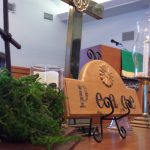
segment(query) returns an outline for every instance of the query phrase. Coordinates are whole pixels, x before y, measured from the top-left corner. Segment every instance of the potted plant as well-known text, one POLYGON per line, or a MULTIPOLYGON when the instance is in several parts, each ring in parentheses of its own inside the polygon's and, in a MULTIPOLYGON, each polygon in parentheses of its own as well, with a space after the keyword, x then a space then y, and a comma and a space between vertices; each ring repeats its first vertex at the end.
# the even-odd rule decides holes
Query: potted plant
POLYGON ((63 104, 65 98, 63 92, 55 89, 49 86, 38 81, 38 75, 33 75, 27 76, 17 79, 9 76, 9 72, 5 69, 0 72, 0 137, 1 141, 10 142, 21 142, 28 141, 34 144, 38 144, 47 145, 49 150, 54 144, 58 144, 66 142, 70 140, 75 140, 77 137, 68 137, 64 136, 62 130, 61 126, 64 116, 64 109, 63 104))

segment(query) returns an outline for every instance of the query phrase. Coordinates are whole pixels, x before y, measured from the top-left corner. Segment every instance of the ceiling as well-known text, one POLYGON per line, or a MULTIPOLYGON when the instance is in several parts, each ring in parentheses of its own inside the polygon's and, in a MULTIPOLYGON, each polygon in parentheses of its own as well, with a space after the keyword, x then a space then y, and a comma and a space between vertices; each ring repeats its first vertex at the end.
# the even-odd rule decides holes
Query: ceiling
MULTIPOLYGON (((150 8, 150 0, 114 0, 110 1, 103 3, 104 9, 104 18, 110 17, 126 13, 140 10, 150 8)), ((58 15, 62 21, 66 21, 68 17, 68 12, 63 12, 65 13, 58 14, 58 15)), ((93 19, 93 18, 85 14, 84 17, 84 21, 88 21, 93 19)))
POLYGON ((117 15, 124 13, 126 13, 139 10, 149 8, 150 4, 150 0, 113 0, 111 1, 107 3, 107 2, 103 4, 105 10, 104 13, 104 17, 109 17, 117 15))

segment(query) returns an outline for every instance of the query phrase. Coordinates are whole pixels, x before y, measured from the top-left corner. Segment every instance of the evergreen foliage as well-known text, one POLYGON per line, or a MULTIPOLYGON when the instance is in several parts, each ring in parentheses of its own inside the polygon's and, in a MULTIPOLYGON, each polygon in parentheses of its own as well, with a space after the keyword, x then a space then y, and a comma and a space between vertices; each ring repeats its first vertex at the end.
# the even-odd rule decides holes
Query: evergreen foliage
POLYGON ((17 79, 9 76, 9 72, 7 70, 3 70, 0 74, 0 137, 2 141, 17 142, 29 141, 33 143, 39 144, 48 145, 49 149, 53 144, 57 144, 72 140, 71 136, 67 138, 63 136, 61 128, 61 124, 63 120, 64 111, 63 107, 64 97, 65 99, 63 92, 52 88, 45 84, 38 82, 38 75, 27 76, 17 79))

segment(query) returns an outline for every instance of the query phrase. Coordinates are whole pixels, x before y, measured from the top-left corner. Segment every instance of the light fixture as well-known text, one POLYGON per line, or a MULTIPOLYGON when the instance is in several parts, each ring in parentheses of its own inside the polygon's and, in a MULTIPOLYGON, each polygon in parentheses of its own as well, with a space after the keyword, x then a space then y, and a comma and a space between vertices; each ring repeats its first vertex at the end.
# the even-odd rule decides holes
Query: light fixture
POLYGON ((111 0, 94 0, 95 2, 100 3, 104 3, 109 1, 113 1, 111 0))

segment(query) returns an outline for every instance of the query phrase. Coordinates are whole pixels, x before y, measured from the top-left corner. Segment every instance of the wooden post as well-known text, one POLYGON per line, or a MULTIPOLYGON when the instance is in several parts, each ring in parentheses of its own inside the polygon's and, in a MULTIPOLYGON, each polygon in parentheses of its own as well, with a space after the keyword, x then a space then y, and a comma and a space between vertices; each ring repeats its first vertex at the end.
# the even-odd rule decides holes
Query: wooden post
POLYGON ((74 7, 70 8, 68 22, 68 28, 67 41, 66 56, 65 61, 66 59, 65 66, 65 77, 70 77, 76 79, 78 78, 79 71, 80 55, 81 43, 82 29, 82 25, 83 13, 85 13, 97 19, 101 19, 103 15, 103 11, 104 9, 102 5, 95 2, 91 0, 61 0, 74 7))

